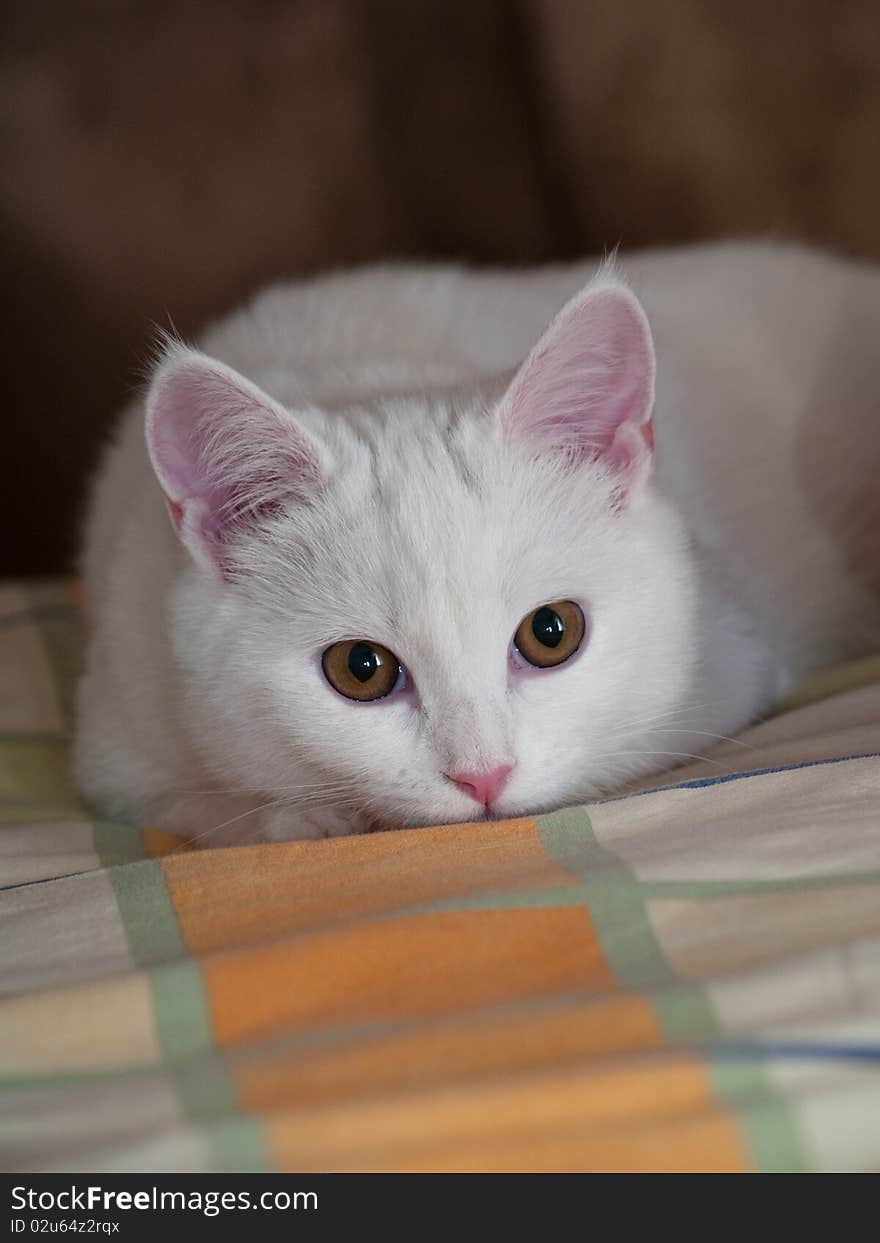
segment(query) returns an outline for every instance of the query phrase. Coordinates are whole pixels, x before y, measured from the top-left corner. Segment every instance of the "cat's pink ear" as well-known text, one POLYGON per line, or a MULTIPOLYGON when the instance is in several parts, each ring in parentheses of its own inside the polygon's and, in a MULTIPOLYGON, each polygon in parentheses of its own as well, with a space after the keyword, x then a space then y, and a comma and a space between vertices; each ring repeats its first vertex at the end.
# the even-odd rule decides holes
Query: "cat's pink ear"
POLYGON ((588 287, 563 308, 515 376, 497 410, 503 435, 511 441, 532 446, 537 453, 561 453, 574 462, 593 460, 607 468, 618 482, 618 494, 625 497, 649 472, 653 454, 652 412, 654 396, 655 361, 651 334, 645 314, 634 294, 623 284, 606 282, 588 287))
POLYGON ((235 535, 281 507, 312 498, 322 485, 321 448, 288 411, 235 370, 199 352, 177 347, 170 350, 155 373, 146 400, 146 440, 151 461, 166 498, 171 519, 182 540, 199 564, 223 570, 225 556, 235 535))

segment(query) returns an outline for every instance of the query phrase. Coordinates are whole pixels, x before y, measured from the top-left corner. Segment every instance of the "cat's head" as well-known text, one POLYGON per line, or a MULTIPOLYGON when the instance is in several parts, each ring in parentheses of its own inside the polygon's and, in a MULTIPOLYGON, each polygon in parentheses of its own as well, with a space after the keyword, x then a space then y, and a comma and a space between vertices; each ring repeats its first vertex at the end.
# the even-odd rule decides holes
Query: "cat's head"
POLYGON ((654 357, 648 323, 633 293, 607 274, 566 305, 514 376, 476 389, 389 398, 340 413, 286 408, 231 368, 194 351, 172 347, 156 371, 147 401, 147 445, 175 527, 192 560, 176 595, 174 639, 196 743, 209 766, 225 784, 291 798, 290 825, 328 805, 354 829, 376 824, 412 825, 520 815, 579 800, 659 765, 638 746, 647 725, 672 709, 688 684, 693 662, 693 591, 685 540, 678 520, 652 489, 654 357))

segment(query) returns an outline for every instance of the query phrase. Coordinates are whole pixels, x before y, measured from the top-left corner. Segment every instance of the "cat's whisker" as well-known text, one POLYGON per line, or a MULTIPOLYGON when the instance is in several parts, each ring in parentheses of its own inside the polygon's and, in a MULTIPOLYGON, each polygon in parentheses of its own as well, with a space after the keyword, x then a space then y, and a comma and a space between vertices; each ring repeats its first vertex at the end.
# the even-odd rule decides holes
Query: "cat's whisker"
POLYGON ((199 841, 256 813, 278 805, 279 800, 273 800, 247 810, 220 823, 186 840, 174 852, 186 849, 199 841))
POLYGON ((703 703, 689 703, 668 708, 659 712, 644 715, 640 717, 628 717, 612 732, 624 732, 634 728, 645 727, 660 722, 677 720, 711 705, 703 703))
POLYGON ((316 787, 311 790, 304 790, 298 787, 277 787, 272 790, 265 788, 244 789, 238 788, 226 790, 206 790, 196 791, 171 790, 167 793, 180 800, 224 797, 228 799, 247 795, 264 796, 271 792, 280 796, 300 794, 304 796, 322 796, 331 797, 338 793, 344 793, 350 790, 351 784, 337 787, 316 787))
POLYGON ((673 733, 677 732, 708 737, 733 744, 747 750, 757 750, 755 746, 735 737, 720 734, 709 731, 687 727, 679 727, 659 726, 649 732, 654 733, 673 733))
POLYGON ((726 767, 723 763, 715 760, 708 756, 687 752, 659 750, 625 750, 627 751, 604 752, 600 759, 610 759, 649 756, 666 756, 686 758, 707 763, 720 768, 726 767))
MULTIPOLYGON (((265 796, 271 792, 279 793, 323 791, 332 792, 350 789, 353 783, 352 779, 340 780, 333 782, 294 783, 288 786, 256 787, 235 786, 226 788, 195 789, 185 788, 170 788, 165 792, 183 797, 223 796, 230 797, 249 795, 265 796)), ((369 770, 364 766, 365 773, 369 770)))

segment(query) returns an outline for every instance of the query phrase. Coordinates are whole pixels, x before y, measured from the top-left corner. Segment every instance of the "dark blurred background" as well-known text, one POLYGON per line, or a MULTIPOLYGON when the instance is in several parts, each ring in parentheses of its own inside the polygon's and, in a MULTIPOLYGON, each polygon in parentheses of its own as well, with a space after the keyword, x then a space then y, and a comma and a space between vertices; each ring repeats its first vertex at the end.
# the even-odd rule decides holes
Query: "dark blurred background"
POLYGON ((156 322, 188 335, 266 280, 390 256, 458 258, 480 263, 525 264, 602 250, 754 232, 798 236, 866 257, 880 258, 880 2, 874 0, 293 0, 41 0, 3 5, 0 166, 4 487, 0 573, 41 573, 70 567, 87 476, 114 414, 134 386, 156 322))

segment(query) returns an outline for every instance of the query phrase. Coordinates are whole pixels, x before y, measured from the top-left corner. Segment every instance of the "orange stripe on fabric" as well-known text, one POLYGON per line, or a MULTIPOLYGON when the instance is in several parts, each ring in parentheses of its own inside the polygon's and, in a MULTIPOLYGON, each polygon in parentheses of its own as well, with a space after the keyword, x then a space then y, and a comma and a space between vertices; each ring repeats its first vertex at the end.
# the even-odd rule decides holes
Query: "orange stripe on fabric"
POLYGON ((574 884, 574 878, 546 856, 533 819, 356 836, 328 840, 173 854, 162 864, 183 935, 191 952, 200 954, 420 904, 475 892, 556 888, 574 884))
POLYGON ((585 1071, 570 1071, 487 1084, 469 1084, 458 1089, 374 1100, 342 1106, 282 1113, 265 1121, 267 1137, 278 1169, 301 1171, 658 1171, 745 1171, 749 1164, 736 1122, 714 1102, 707 1072, 696 1059, 667 1058, 661 1061, 585 1071))
POLYGON ((582 1001, 532 1007, 525 1011, 459 1017, 411 1030, 346 1041, 329 1048, 303 1049, 264 1055, 232 1067, 240 1106, 252 1111, 373 1096, 384 1091, 422 1088, 431 1083, 454 1083, 460 1079, 565 1064, 588 1056, 660 1048, 663 1040, 652 1007, 641 998, 614 996, 590 1002, 582 1001))
POLYGON ((201 965, 210 1000, 215 1038, 220 1046, 229 1046, 269 1034, 385 1020, 422 1017, 585 987, 609 991, 615 984, 604 960, 587 911, 580 907, 485 910, 415 916, 334 931, 281 944, 209 959, 201 965))

